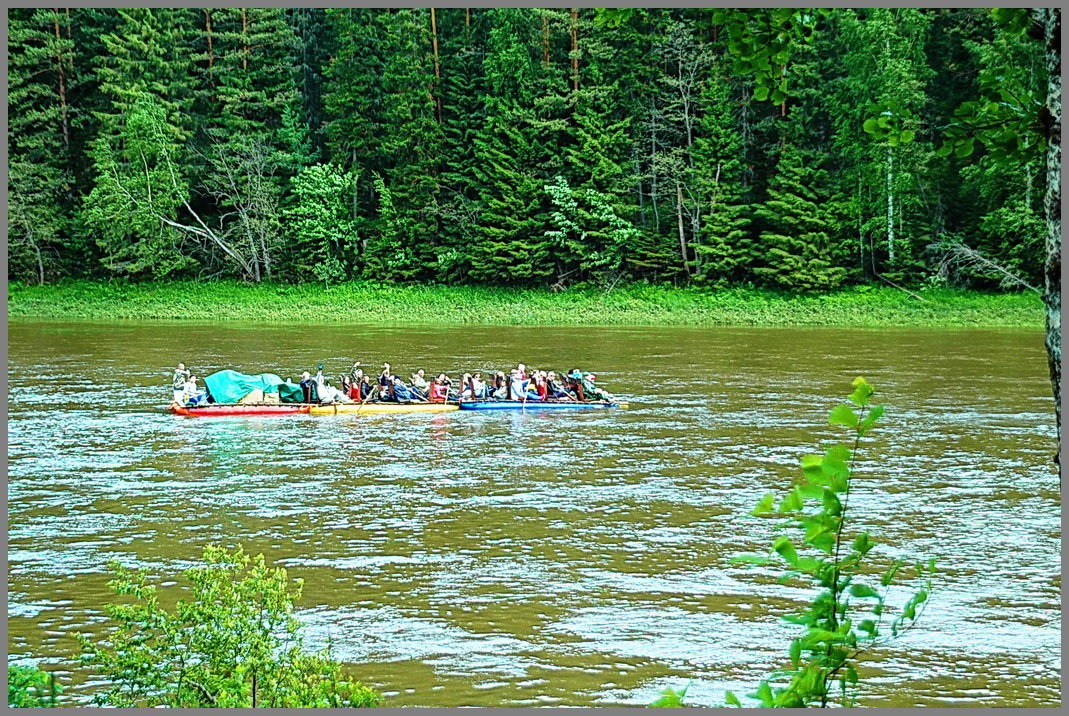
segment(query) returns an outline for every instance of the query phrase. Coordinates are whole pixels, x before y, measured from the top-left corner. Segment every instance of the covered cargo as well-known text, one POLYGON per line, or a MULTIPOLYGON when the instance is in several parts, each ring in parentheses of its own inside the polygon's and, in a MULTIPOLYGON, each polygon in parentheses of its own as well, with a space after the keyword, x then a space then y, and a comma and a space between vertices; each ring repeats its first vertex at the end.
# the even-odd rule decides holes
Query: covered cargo
POLYGON ((237 403, 254 391, 260 391, 260 394, 277 393, 281 403, 300 403, 303 399, 302 391, 299 385, 285 381, 276 374, 267 373, 248 375, 231 370, 222 370, 205 377, 204 382, 215 403, 237 403))

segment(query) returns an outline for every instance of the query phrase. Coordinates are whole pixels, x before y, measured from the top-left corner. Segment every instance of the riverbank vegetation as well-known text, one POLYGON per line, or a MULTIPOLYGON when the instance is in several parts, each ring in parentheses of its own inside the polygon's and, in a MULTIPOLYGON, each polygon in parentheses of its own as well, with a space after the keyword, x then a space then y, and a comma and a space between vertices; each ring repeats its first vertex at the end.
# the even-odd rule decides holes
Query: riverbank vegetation
MULTIPOLYGON (((201 564, 184 571, 185 593, 170 609, 161 605, 161 596, 144 571, 133 571, 112 561, 110 588, 120 599, 104 608, 114 628, 103 638, 77 634, 82 650, 80 661, 104 681, 93 697, 93 705, 112 707, 216 708, 342 708, 379 706, 383 698, 371 689, 348 679, 328 650, 312 652, 305 649, 301 623, 293 616, 294 602, 301 597, 302 580, 290 580, 285 569, 267 567, 263 556, 250 557, 239 547, 234 550, 210 546, 205 548, 201 564)), ((9 707, 45 707, 68 706, 59 699, 54 675, 33 667, 9 666, 9 707)))
POLYGON ((1030 129, 1041 125, 1047 79, 1043 42, 983 8, 749 12, 743 34, 780 26, 792 39, 775 53, 751 53, 735 33, 739 21, 704 9, 643 9, 615 28, 593 9, 40 8, 10 13, 10 272, 18 280, 44 283, 67 278, 197 279, 334 283, 350 280, 540 287, 639 280, 816 291, 889 280, 912 288, 932 281, 982 289, 1043 284, 1044 141, 1030 129), (971 141, 962 106, 1013 148, 971 141))
POLYGON ((423 286, 350 282, 326 287, 320 284, 247 284, 236 282, 179 282, 145 283, 71 281, 45 286, 9 284, 9 317, 69 320, 145 319, 150 320, 235 320, 283 322, 427 324, 600 325, 769 325, 936 326, 1004 326, 1041 327, 1043 323, 1042 299, 1032 292, 996 294, 941 288, 919 289, 908 294, 892 287, 860 287, 810 295, 777 292, 765 289, 680 287, 633 283, 607 290, 592 284, 557 290, 467 286, 423 286))

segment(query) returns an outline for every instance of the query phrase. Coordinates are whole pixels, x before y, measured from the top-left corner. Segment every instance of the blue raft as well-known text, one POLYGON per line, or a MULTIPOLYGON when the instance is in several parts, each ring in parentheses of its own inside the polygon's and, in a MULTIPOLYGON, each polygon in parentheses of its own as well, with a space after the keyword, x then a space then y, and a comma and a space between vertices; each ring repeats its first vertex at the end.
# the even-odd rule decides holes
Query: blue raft
POLYGON ((458 402, 461 410, 535 410, 568 409, 611 408, 625 405, 618 402, 597 401, 581 402, 570 401, 508 400, 470 400, 458 402))

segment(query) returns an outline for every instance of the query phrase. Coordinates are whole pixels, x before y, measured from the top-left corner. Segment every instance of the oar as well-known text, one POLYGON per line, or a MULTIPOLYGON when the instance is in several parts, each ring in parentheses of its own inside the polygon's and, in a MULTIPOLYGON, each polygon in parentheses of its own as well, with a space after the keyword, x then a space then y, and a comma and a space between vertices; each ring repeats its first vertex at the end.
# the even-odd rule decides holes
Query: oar
POLYGON ((379 389, 380 386, 376 385, 370 390, 369 390, 368 394, 362 401, 355 414, 359 414, 366 403, 379 389))

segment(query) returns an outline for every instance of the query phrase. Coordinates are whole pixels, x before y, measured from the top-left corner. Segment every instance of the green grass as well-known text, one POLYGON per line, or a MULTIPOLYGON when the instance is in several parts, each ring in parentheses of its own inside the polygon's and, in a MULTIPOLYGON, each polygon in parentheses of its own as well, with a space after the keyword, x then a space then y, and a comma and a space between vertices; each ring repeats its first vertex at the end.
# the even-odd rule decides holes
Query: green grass
POLYGON ((948 289, 918 290, 924 302, 891 287, 861 287, 822 295, 793 295, 753 289, 717 290, 673 287, 635 283, 608 291, 596 288, 575 288, 556 293, 538 289, 395 285, 349 283, 327 288, 319 285, 244 284, 233 282, 176 282, 145 284, 78 281, 40 287, 9 283, 9 317, 72 320, 130 319, 151 320, 239 320, 259 322, 378 323, 637 325, 770 325, 933 326, 1043 326, 1044 314, 1040 297, 1032 293, 992 294, 948 289))

